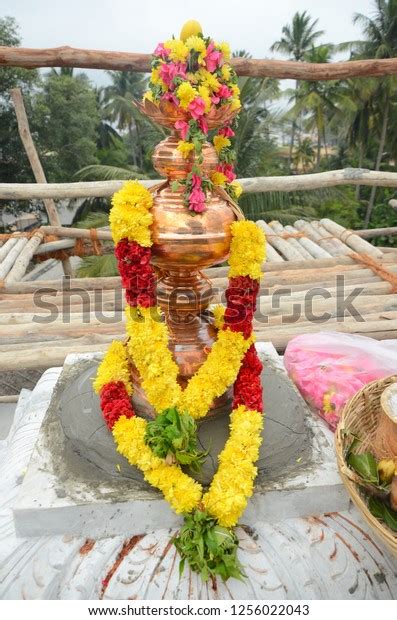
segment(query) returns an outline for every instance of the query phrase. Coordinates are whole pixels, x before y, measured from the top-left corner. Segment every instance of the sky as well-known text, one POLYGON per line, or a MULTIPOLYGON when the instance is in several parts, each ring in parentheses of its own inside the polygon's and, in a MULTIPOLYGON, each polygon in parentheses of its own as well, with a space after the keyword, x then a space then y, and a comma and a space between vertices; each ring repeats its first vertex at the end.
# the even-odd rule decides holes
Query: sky
MULTIPOLYGON (((9 15, 15 17, 20 26, 23 47, 55 47, 65 45, 84 48, 151 53, 158 41, 162 41, 174 34, 178 37, 182 24, 189 19, 199 19, 205 33, 217 40, 229 41, 232 49, 246 49, 256 58, 275 57, 269 50, 273 42, 280 37, 282 26, 289 22, 296 11, 306 11, 314 18, 319 18, 318 27, 326 32, 322 41, 335 43, 360 38, 360 29, 352 23, 352 14, 359 12, 369 15, 373 12, 373 0, 331 0, 327 2, 314 0, 108 0, 0 0, 0 16, 9 15)), ((101 71, 86 71, 93 81, 101 85, 106 79, 101 71)))

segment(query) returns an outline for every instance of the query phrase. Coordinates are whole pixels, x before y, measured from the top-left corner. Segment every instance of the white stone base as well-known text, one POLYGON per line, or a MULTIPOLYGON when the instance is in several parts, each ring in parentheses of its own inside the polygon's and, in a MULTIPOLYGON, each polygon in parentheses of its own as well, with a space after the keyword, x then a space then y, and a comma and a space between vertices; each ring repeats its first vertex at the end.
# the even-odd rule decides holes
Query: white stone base
MULTIPOLYGON (((91 534, 65 535, 47 535, 23 538, 16 535, 12 512, 47 408, 61 369, 53 368, 44 373, 33 392, 23 391, 19 400, 12 428, 7 439, 0 442, 0 599, 19 599, 126 600, 142 601, 147 600, 290 600, 311 599, 376 600, 397 598, 397 562, 374 534, 354 507, 339 513, 334 505, 331 513, 288 519, 281 518, 270 522, 258 519, 251 528, 236 528, 239 539, 239 558, 247 575, 244 581, 230 579, 226 584, 220 579, 206 584, 186 567, 181 576, 178 569, 179 558, 170 540, 175 531, 163 527, 142 536, 142 529, 150 512, 145 513, 143 523, 130 520, 126 529, 121 535, 97 539, 91 534)), ((332 457, 332 438, 319 433, 322 453, 332 457)), ((35 489, 36 497, 40 495, 40 487, 35 489)))

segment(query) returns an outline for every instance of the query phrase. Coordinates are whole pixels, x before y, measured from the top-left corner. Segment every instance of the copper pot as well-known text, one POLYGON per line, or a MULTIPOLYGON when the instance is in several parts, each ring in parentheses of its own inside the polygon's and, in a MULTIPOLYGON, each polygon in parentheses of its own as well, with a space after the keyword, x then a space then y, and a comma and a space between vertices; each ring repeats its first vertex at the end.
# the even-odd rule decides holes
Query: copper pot
MULTIPOLYGON (((236 218, 235 210, 227 199, 215 193, 207 193, 207 210, 201 214, 192 214, 184 204, 183 187, 173 192, 170 181, 184 178, 190 171, 194 161, 193 156, 184 160, 177 148, 178 138, 172 135, 161 142, 154 151, 153 162, 155 168, 161 175, 166 175, 169 182, 154 195, 152 237, 152 261, 158 271, 158 302, 164 312, 170 335, 169 347, 180 369, 178 380, 183 387, 205 360, 216 337, 216 332, 207 309, 213 294, 211 283, 202 273, 201 269, 224 262, 229 254, 231 238, 230 225, 236 218)), ((151 417, 155 415, 140 386, 139 374, 133 367, 132 375, 135 388, 133 401, 136 411, 151 417)), ((208 175, 217 166, 217 156, 211 144, 204 144, 202 171, 208 175)), ((211 410, 212 415, 224 410, 230 410, 231 390, 215 401, 211 410)))

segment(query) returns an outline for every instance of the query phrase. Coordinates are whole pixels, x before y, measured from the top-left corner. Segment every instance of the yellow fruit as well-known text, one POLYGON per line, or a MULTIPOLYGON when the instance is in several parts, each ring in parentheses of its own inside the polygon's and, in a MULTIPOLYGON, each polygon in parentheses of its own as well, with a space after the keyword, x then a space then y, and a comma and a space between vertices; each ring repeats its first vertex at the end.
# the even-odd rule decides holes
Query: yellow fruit
POLYGON ((181 30, 180 37, 181 41, 185 41, 191 36, 196 36, 201 33, 202 33, 202 28, 200 24, 197 20, 188 20, 183 26, 181 30))
POLYGON ((377 467, 379 475, 381 482, 389 483, 392 479, 395 474, 397 465, 397 461, 393 459, 383 459, 378 463, 377 467))

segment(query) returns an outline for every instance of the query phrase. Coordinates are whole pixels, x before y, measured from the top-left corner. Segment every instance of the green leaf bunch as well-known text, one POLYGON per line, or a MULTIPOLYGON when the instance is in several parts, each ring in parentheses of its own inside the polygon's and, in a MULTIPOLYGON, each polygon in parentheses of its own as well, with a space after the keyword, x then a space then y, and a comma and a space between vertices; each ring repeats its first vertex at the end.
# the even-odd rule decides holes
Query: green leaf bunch
POLYGON ((152 421, 148 423, 145 435, 145 442, 150 447, 154 454, 160 458, 175 457, 175 460, 182 465, 186 465, 196 471, 200 469, 207 453, 198 451, 197 438, 197 426, 193 418, 187 413, 181 413, 175 408, 171 408, 164 411, 152 421))
POLYGON ((215 519, 202 510, 196 510, 192 514, 186 515, 184 524, 178 534, 174 537, 173 542, 181 557, 179 572, 183 573, 186 562, 194 572, 198 573, 204 582, 219 576, 225 581, 231 577, 242 580, 244 576, 241 565, 237 557, 238 543, 238 538, 233 530, 220 526, 215 519))

